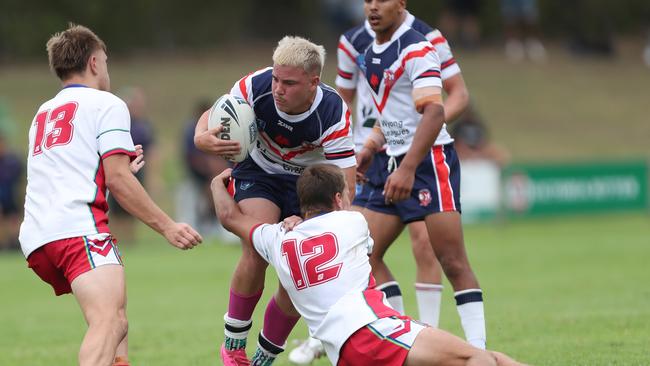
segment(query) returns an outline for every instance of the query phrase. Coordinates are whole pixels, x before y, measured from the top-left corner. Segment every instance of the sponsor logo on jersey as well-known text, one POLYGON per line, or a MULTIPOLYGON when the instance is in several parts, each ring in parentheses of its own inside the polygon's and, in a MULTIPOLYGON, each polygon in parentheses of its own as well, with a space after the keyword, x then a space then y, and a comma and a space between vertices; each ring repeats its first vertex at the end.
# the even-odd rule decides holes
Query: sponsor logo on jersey
POLYGON ((278 120, 278 125, 287 129, 290 131, 293 131, 293 127, 286 123, 281 120, 278 120))
POLYGON ((247 181, 242 181, 240 184, 240 189, 242 190, 246 190, 255 184, 253 183, 255 182, 247 181))
POLYGON ((418 197, 420 206, 425 207, 429 205, 431 203, 432 199, 431 192, 427 189, 421 189, 418 193, 418 197))

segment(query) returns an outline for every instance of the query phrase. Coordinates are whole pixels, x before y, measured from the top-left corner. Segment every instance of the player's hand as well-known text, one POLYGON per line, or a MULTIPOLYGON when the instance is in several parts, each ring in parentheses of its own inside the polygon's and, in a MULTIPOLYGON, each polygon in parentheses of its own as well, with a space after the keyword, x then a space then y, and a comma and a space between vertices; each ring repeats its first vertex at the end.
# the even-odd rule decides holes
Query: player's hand
POLYGON ((195 136, 194 139, 195 146, 200 150, 204 152, 214 154, 223 157, 239 154, 241 150, 241 147, 238 141, 222 140, 217 137, 223 128, 223 126, 219 126, 212 129, 209 129, 195 136))
POLYGON ((357 165, 357 171, 362 172, 360 173, 365 174, 371 163, 374 156, 374 154, 370 149, 364 148, 362 150, 355 154, 357 165))
POLYGON ((230 181, 232 173, 232 169, 230 168, 226 168, 228 169, 225 169, 218 175, 212 180, 211 185, 213 187, 217 184, 227 187, 230 181))
POLYGON ((144 156, 143 146, 139 144, 135 145, 135 149, 136 157, 129 165, 130 170, 133 174, 137 174, 144 165, 145 165, 144 156))
POLYGON ((302 222, 303 222, 303 219, 298 216, 294 215, 284 219, 282 222, 282 227, 286 232, 293 230, 293 228, 302 222))
POLYGON ((182 250, 191 249, 203 241, 202 236, 187 224, 183 223, 175 223, 169 226, 163 233, 164 236, 170 244, 182 250))
POLYGON ((400 166, 392 173, 388 177, 385 184, 383 193, 384 195, 386 204, 393 204, 408 199, 411 193, 415 178, 414 172, 400 166))

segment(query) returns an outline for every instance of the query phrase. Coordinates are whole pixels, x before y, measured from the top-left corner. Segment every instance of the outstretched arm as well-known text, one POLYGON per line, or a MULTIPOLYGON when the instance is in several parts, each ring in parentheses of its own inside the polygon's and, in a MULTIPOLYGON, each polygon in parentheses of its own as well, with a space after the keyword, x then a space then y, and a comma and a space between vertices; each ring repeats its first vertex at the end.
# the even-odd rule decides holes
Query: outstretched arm
POLYGON ((226 189, 231 176, 232 170, 231 168, 225 170, 213 179, 211 183, 211 187, 215 208, 220 222, 225 228, 242 239, 251 246, 250 235, 252 229, 262 223, 259 219, 244 214, 226 189))
POLYGON ((104 167, 107 187, 122 207, 131 214, 165 237, 170 244, 181 249, 190 249, 202 242, 202 237, 189 225, 175 222, 156 205, 133 174, 129 162, 129 156, 122 154, 115 154, 105 158, 102 162, 104 167))

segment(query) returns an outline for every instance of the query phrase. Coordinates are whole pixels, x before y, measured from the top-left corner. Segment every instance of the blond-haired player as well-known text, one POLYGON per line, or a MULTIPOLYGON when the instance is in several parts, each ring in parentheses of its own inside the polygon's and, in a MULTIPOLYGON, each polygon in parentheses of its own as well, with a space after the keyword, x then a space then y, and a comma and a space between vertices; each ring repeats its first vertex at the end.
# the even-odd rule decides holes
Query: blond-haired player
MULTIPOLYGON (((320 82, 320 78, 325 56, 324 48, 300 37, 285 37, 278 44, 273 55, 273 66, 253 72, 236 82, 230 93, 245 99, 255 111, 259 133, 257 145, 246 160, 237 164, 233 170, 230 191, 242 211, 264 223, 275 223, 286 217, 300 213, 296 190, 296 179, 306 167, 318 163, 329 162, 342 168, 350 187, 354 187, 356 164, 353 147, 350 114, 344 102, 334 89, 320 82)), ((225 365, 240 365, 249 363, 244 350, 253 312, 262 293, 267 262, 250 246, 242 245, 243 252, 232 278, 228 311, 225 317, 225 342, 221 349, 221 355, 225 365)), ((263 328, 258 341, 259 348, 253 357, 254 365, 269 365, 282 350, 288 336, 299 317, 282 286, 267 306, 263 328)), ((238 142, 220 140, 215 136, 220 129, 207 130, 208 112, 197 123, 195 143, 201 150, 223 156, 237 153, 240 149, 238 142)), ((354 189, 347 193, 353 198, 354 189)))
POLYGON ((108 224, 106 196, 109 190, 126 210, 165 237, 170 244, 181 249, 190 249, 202 241, 201 236, 188 225, 174 222, 153 202, 133 174, 143 163, 135 160, 137 154, 129 133, 130 119, 126 104, 111 93, 105 44, 88 28, 72 24, 68 29, 51 37, 47 44, 50 67, 62 82, 63 88, 53 98, 40 105, 29 131, 29 141, 25 214, 19 237, 22 249, 29 265, 39 277, 53 287, 56 295, 72 292, 79 303, 88 327, 79 352, 79 365, 86 366, 128 365, 127 344, 126 292, 123 265, 108 224))

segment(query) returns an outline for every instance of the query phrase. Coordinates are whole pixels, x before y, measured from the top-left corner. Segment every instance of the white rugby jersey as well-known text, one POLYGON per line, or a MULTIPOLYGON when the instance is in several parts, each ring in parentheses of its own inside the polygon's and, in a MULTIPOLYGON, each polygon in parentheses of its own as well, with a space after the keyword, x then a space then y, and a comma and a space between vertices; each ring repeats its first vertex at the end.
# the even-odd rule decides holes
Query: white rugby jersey
MULTIPOLYGON (((337 54, 338 66, 338 73, 336 79, 336 85, 341 88, 356 89, 356 104, 353 122, 353 138, 355 146, 355 151, 360 151, 368 137, 377 119, 377 115, 369 89, 360 69, 358 62, 364 59, 361 56, 373 42, 375 34, 367 20, 361 25, 353 28, 341 35, 339 42, 337 54)), ((441 77, 443 81, 462 72, 452 53, 448 42, 438 29, 434 29, 426 23, 407 12, 404 23, 408 25, 425 36, 435 48, 441 64, 441 77)), ((446 139, 445 133, 441 131, 435 144, 439 145, 445 143, 446 139)), ((446 127, 442 127, 446 132, 446 127)))
POLYGON ((232 88, 231 94, 242 97, 252 106, 257 118, 258 136, 256 144, 250 155, 257 165, 269 174, 288 174, 299 175, 305 167, 317 163, 329 163, 344 168, 355 166, 356 162, 354 155, 350 117, 350 111, 336 91, 323 83, 319 84, 314 102, 309 110, 299 115, 289 115, 279 110, 275 104, 271 91, 272 75, 272 68, 268 67, 250 74, 239 80, 232 88))
POLYGON ((357 330, 382 316, 382 310, 388 307, 382 292, 369 288, 374 286, 368 256, 373 244, 366 221, 360 213, 351 211, 333 211, 306 220, 289 232, 285 232, 279 224, 262 224, 251 231, 251 241, 259 254, 274 267, 283 286, 287 291, 294 305, 306 322, 309 328, 310 335, 322 341, 330 361, 336 366, 340 349, 348 338, 357 330))
POLYGON ((107 215, 108 207, 106 200, 107 193, 102 159, 114 154, 123 153, 135 158, 135 151, 130 132, 130 117, 126 104, 113 94, 80 85, 72 85, 63 89, 52 99, 44 103, 39 109, 29 130, 29 146, 27 164, 27 182, 24 219, 20 229, 19 238, 23 252, 26 257, 40 246, 59 239, 109 232, 107 215))

